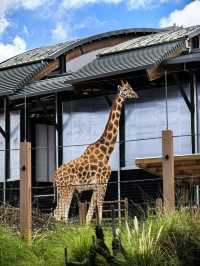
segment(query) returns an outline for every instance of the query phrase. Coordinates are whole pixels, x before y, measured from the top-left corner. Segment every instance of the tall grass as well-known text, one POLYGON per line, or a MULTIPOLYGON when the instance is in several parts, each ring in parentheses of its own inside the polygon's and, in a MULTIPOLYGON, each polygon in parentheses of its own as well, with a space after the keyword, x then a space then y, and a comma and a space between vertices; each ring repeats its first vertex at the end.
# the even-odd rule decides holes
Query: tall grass
MULTIPOLYGON (((197 211, 181 210, 171 214, 165 215, 151 216, 145 221, 140 221, 136 218, 119 228, 122 239, 122 243, 128 254, 128 261, 122 260, 120 265, 140 266, 183 265, 200 265, 200 213, 197 211)), ((59 225, 52 231, 47 230, 35 236, 32 247, 28 247, 18 236, 7 229, 3 228, 0 229, 0 265, 5 266, 22 266, 41 266, 59 266, 64 265, 64 248, 67 247, 68 251, 68 256, 71 261, 82 261, 88 257, 94 231, 94 227, 67 226, 59 225)), ((106 243, 111 251, 112 236, 111 231, 109 226, 103 228, 104 230, 106 243)), ((107 265, 105 260, 101 260, 97 265, 107 265)))

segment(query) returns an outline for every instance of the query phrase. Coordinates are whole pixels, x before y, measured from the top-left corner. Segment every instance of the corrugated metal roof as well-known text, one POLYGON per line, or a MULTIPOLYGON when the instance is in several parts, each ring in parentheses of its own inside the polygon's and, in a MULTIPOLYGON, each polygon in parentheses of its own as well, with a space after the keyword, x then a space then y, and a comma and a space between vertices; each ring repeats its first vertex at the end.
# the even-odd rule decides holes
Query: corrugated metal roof
POLYGON ((6 68, 24 64, 41 61, 42 60, 46 60, 54 54, 70 45, 76 41, 72 41, 70 42, 60 43, 58 44, 45 47, 37 48, 31 50, 13 57, 5 61, 0 64, 0 68, 6 68))
POLYGON ((156 45, 163 43, 166 43, 179 40, 181 39, 185 39, 196 34, 197 34, 198 30, 200 34, 200 26, 191 26, 193 27, 173 29, 173 30, 163 32, 149 35, 132 39, 130 40, 114 46, 113 47, 104 49, 99 55, 100 56, 116 53, 139 48, 156 45))
POLYGON ((73 89, 72 85, 65 83, 69 80, 69 76, 59 76, 61 77, 52 78, 44 80, 32 82, 32 83, 24 87, 20 90, 16 92, 12 95, 9 97, 15 99, 17 98, 30 97, 43 94, 53 93, 63 91, 69 91, 73 90, 73 89))
POLYGON ((84 38, 71 41, 64 42, 57 44, 39 48, 33 49, 24 53, 20 54, 1 63, 0 64, 0 68, 5 68, 14 66, 24 64, 35 62, 41 60, 55 59, 56 58, 62 54, 68 51, 77 47, 96 40, 109 37, 126 34, 141 33, 147 34, 159 32, 164 30, 164 29, 142 28, 132 28, 130 29, 126 29, 107 32, 84 38))
POLYGON ((126 72, 130 72, 146 68, 154 65, 158 65, 164 60, 168 58, 171 54, 175 52, 180 48, 185 48, 185 41, 179 41, 175 42, 148 47, 143 48, 129 51, 123 53, 119 53, 105 56, 97 58, 92 62, 83 67, 78 71, 72 75, 72 83, 99 78, 110 75, 115 75, 126 72))
POLYGON ((25 84, 31 80, 33 76, 45 67, 47 66, 47 63, 37 63, 29 65, 13 68, 9 69, 0 71, 0 95, 7 95, 11 94, 16 91, 20 90, 25 84))

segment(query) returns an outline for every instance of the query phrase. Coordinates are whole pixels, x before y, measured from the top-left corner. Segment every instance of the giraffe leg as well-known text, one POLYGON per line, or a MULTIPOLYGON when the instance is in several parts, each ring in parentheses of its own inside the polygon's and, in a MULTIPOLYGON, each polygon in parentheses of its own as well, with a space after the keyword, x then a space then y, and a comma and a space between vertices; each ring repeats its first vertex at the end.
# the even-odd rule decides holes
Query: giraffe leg
POLYGON ((99 183, 97 187, 97 197, 96 202, 98 210, 98 216, 99 214, 98 220, 99 218, 99 223, 101 224, 103 213, 103 205, 106 192, 107 188, 107 184, 111 174, 111 170, 109 165, 107 165, 103 170, 102 175, 99 182, 97 183, 99 183))
POLYGON ((69 212, 70 208, 73 195, 74 190, 73 186, 68 192, 66 196, 64 207, 64 216, 62 216, 66 219, 64 220, 68 220, 69 216, 69 212))
POLYGON ((68 218, 69 211, 73 194, 74 189, 72 188, 74 187, 70 187, 68 190, 64 189, 60 190, 58 190, 58 202, 57 207, 54 212, 54 215, 57 220, 59 220, 63 219, 63 218, 67 220, 68 218))
POLYGON ((96 207, 96 191, 94 190, 92 194, 91 200, 88 211, 86 217, 86 224, 89 224, 91 222, 94 212, 94 211, 96 207))
POLYGON ((54 212, 54 216, 56 219, 57 220, 61 220, 63 216, 63 213, 65 201, 65 195, 64 191, 63 191, 59 189, 58 190, 58 199, 57 206, 54 212))
POLYGON ((107 184, 101 184, 103 185, 99 185, 97 191, 97 203, 98 213, 99 217, 98 217, 100 225, 102 221, 103 211, 103 205, 106 192, 107 188, 107 184))

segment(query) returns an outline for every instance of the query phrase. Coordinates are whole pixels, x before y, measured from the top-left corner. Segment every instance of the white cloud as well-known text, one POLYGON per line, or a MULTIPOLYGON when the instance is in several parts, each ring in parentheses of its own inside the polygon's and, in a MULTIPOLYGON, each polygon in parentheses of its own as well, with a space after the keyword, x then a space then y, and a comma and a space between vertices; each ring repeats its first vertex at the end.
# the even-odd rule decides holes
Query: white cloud
POLYGON ((53 40, 58 42, 61 41, 66 41, 72 39, 71 32, 69 25, 70 24, 66 24, 66 26, 64 26, 62 22, 58 22, 60 23, 57 23, 55 27, 52 31, 52 38, 53 40))
POLYGON ((3 44, 5 43, 0 42, 0 62, 1 62, 18 54, 22 53, 26 51, 26 42, 21 37, 17 36, 13 39, 12 43, 8 44, 3 44))
POLYGON ((46 4, 49 2, 52 2, 49 0, 19 0, 19 4, 23 7, 27 9, 33 10, 46 4))
POLYGON ((178 25, 179 26, 189 26, 196 25, 200 24, 200 15, 199 17, 200 11, 200 1, 198 0, 196 0, 188 4, 181 10, 176 10, 171 13, 168 17, 165 17, 160 20, 160 26, 163 27, 170 26, 174 24, 178 25))
POLYGON ((8 20, 4 17, 0 17, 0 35, 4 33, 3 32, 7 29, 10 24, 8 20))
POLYGON ((2 34, 9 25, 9 22, 6 16, 10 11, 15 10, 21 8, 27 9, 29 10, 33 10, 48 3, 52 1, 53 0, 0 0, 0 34, 2 34))
POLYGON ((127 1, 128 3, 128 8, 131 9, 137 9, 144 8, 142 9, 152 8, 168 2, 171 0, 129 0, 127 1))
POLYGON ((86 5, 93 4, 105 3, 106 4, 118 4, 123 2, 126 3, 129 9, 136 9, 154 7, 168 2, 179 1, 177 0, 63 0, 62 5, 65 9, 75 9, 83 7, 86 5))
POLYGON ((0 3, 0 16, 5 16, 8 11, 14 9, 21 8, 21 7, 23 8, 32 10, 41 6, 52 0, 1 0, 0 3))
POLYGON ((124 0, 63 0, 62 5, 64 8, 69 10, 70 9, 74 9, 84 7, 85 5, 92 4, 104 3, 109 4, 117 4, 123 1, 124 0))

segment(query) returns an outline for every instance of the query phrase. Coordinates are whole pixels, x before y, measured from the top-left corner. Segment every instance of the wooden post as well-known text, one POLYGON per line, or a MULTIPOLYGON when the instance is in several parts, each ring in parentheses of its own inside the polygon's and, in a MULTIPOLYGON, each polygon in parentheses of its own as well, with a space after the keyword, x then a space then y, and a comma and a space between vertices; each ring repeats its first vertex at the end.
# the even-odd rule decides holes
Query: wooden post
POLYGON ((26 142, 21 142, 20 147, 20 230, 22 238, 26 240, 29 244, 31 244, 32 234, 32 189, 31 168, 31 144, 32 143, 24 141, 26 142))
POLYGON ((125 209, 125 222, 128 222, 128 199, 127 196, 124 200, 124 204, 125 206, 124 205, 125 209))
POLYGON ((170 130, 164 130, 162 133, 162 151, 163 159, 162 164, 163 184, 163 194, 164 210, 167 211, 174 211, 175 209, 175 198, 174 177, 174 163, 173 142, 173 132, 170 130))
POLYGON ((79 202, 79 212, 80 224, 83 225, 86 223, 87 206, 87 202, 79 202))
POLYGON ((156 201, 155 206, 156 210, 156 214, 161 214, 163 209, 163 203, 162 198, 157 198, 156 201))

